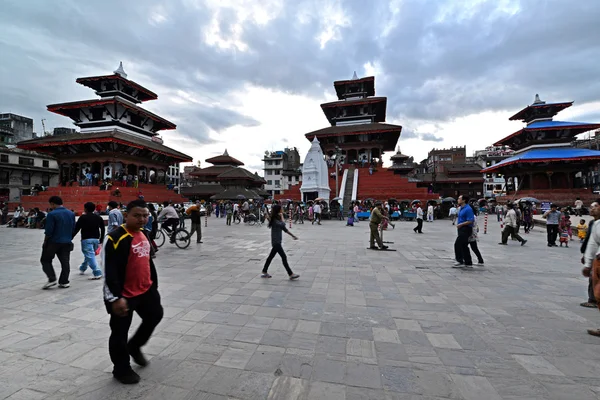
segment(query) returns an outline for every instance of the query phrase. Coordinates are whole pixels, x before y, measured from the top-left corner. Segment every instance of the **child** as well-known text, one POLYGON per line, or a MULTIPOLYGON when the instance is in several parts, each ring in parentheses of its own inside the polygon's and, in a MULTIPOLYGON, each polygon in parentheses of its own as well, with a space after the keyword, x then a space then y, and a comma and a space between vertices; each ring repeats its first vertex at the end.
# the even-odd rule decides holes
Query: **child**
POLYGON ((560 232, 560 240, 559 238, 560 243, 560 247, 563 247, 563 242, 568 249, 569 234, 567 229, 561 229, 560 232))
POLYGON ((282 208, 279 204, 277 204, 272 206, 272 211, 270 220, 268 226, 271 230, 272 249, 265 263, 261 276, 263 278, 272 278, 268 273, 268 268, 276 253, 277 253, 281 256, 283 265, 287 272, 290 280, 295 280, 299 278, 299 275, 293 273, 289 266, 286 255, 282 247, 282 231, 292 236, 294 240, 299 239, 294 235, 288 231, 285 225, 282 208))
POLYGON ((578 235, 579 238, 581 243, 585 240, 587 232, 588 227, 586 223, 585 219, 581 219, 579 224, 577 225, 578 235))

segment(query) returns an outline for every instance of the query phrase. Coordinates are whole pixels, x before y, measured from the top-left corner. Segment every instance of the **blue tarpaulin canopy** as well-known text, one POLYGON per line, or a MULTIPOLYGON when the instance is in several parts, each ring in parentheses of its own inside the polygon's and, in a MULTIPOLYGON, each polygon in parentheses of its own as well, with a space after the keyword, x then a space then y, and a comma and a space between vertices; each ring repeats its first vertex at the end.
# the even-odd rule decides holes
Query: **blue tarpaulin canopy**
POLYGON ((595 160, 600 159, 600 151, 577 148, 552 148, 548 149, 535 149, 524 152, 503 160, 496 164, 482 170, 483 173, 485 173, 493 171, 508 165, 520 163, 531 163, 549 161, 576 161, 595 160))

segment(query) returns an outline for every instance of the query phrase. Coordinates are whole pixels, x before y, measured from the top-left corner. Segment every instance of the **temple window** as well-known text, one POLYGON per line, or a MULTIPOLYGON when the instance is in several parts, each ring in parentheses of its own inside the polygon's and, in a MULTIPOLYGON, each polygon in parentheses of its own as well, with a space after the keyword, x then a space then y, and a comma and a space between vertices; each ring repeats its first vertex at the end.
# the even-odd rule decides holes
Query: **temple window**
POLYGON ((49 186, 50 184, 50 176, 46 174, 45 174, 43 175, 42 176, 42 186, 49 186))
POLYGON ((1 154, 0 157, 0 163, 8 163, 9 161, 9 159, 7 154, 1 154))
POLYGON ((129 116, 130 117, 129 122, 132 125, 139 127, 141 127, 142 121, 141 117, 138 115, 130 113, 129 116))
POLYGON ((31 183, 31 175, 28 173, 23 173, 22 176, 22 184, 25 185, 30 185, 31 183))
POLYGON ((23 157, 19 157, 19 165, 32 166, 34 166, 34 159, 32 158, 23 157))
POLYGON ((7 185, 9 182, 9 175, 8 171, 0 171, 0 184, 7 185))
POLYGON ((49 160, 43 160, 42 162, 42 166, 45 168, 49 168, 49 160))

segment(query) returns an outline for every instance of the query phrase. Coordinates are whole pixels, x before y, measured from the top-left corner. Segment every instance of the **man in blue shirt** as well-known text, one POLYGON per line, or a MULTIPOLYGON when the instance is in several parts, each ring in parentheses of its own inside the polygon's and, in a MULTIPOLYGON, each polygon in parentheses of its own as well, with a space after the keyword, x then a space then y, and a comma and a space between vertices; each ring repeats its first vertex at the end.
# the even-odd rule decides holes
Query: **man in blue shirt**
POLYGON ((51 261, 57 256, 61 265, 61 271, 58 283, 59 288, 67 288, 71 285, 69 284, 70 264, 70 253, 73 249, 72 237, 75 225, 75 214, 63 207, 63 202, 61 198, 57 196, 53 196, 49 198, 50 209, 53 210, 47 214, 45 225, 45 237, 42 248, 41 262, 44 273, 48 276, 48 281, 43 287, 43 289, 48 289, 57 285, 56 275, 51 261))
POLYGON ((458 199, 458 203, 460 208, 456 225, 458 234, 455 243, 455 258, 457 262, 454 267, 459 268, 464 266, 468 267, 472 267, 472 260, 469 248, 469 244, 468 240, 472 233, 474 220, 474 211, 468 203, 470 197, 462 195, 458 199))

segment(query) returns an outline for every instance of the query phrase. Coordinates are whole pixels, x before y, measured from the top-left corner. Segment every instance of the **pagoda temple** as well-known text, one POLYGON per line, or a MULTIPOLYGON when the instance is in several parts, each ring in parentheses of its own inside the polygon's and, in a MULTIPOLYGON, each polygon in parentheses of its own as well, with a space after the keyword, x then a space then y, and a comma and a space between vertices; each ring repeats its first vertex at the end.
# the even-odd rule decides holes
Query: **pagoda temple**
POLYGON ((254 174, 242 167, 244 163, 228 154, 226 149, 223 154, 204 160, 208 163, 214 165, 204 168, 197 168, 190 174, 189 186, 182 186, 182 194, 192 199, 215 200, 233 200, 245 198, 250 199, 266 198, 270 194, 262 189, 266 181, 255 173, 254 174))
POLYGON ((513 197, 534 197, 555 202, 573 202, 576 196, 585 201, 593 197, 591 188, 583 188, 581 174, 600 162, 600 151, 570 147, 575 136, 600 127, 599 123, 571 122, 556 121, 552 118, 561 111, 571 106, 574 102, 548 103, 541 101, 537 94, 534 102, 511 117, 510 120, 521 120, 527 123, 525 127, 495 143, 494 146, 507 146, 514 150, 513 156, 482 170, 483 173, 498 172, 503 174, 507 182, 507 187, 513 187, 517 193, 513 193, 513 197))
POLYGON ((355 71, 352 79, 333 82, 339 100, 320 105, 331 126, 326 128, 311 132, 304 135, 311 141, 317 136, 324 154, 330 157, 336 153, 336 147, 341 151, 340 161, 344 164, 359 164, 365 162, 370 163, 375 160, 380 166, 382 156, 385 151, 393 151, 400 136, 402 126, 384 123, 386 118, 387 97, 375 97, 375 80, 374 76, 358 78, 355 71))
POLYGON ((413 160, 413 158, 400 152, 400 148, 398 146, 397 152, 389 158, 392 162, 392 166, 387 169, 392 170, 394 174, 399 175, 407 175, 413 171, 417 167, 413 160))
POLYGON ((175 124, 139 106, 140 103, 159 98, 156 94, 128 78, 121 62, 118 68, 110 75, 77 78, 76 82, 94 90, 101 99, 94 99, 48 105, 47 110, 71 118, 76 126, 80 128, 80 132, 61 135, 52 135, 18 142, 19 148, 53 155, 59 161, 60 181, 63 185, 72 182, 77 182, 79 177, 87 172, 98 175, 100 180, 113 180, 126 175, 138 176, 140 183, 166 184, 166 175, 170 165, 192 161, 192 157, 163 145, 158 132, 164 130, 172 130, 176 128, 175 124))

